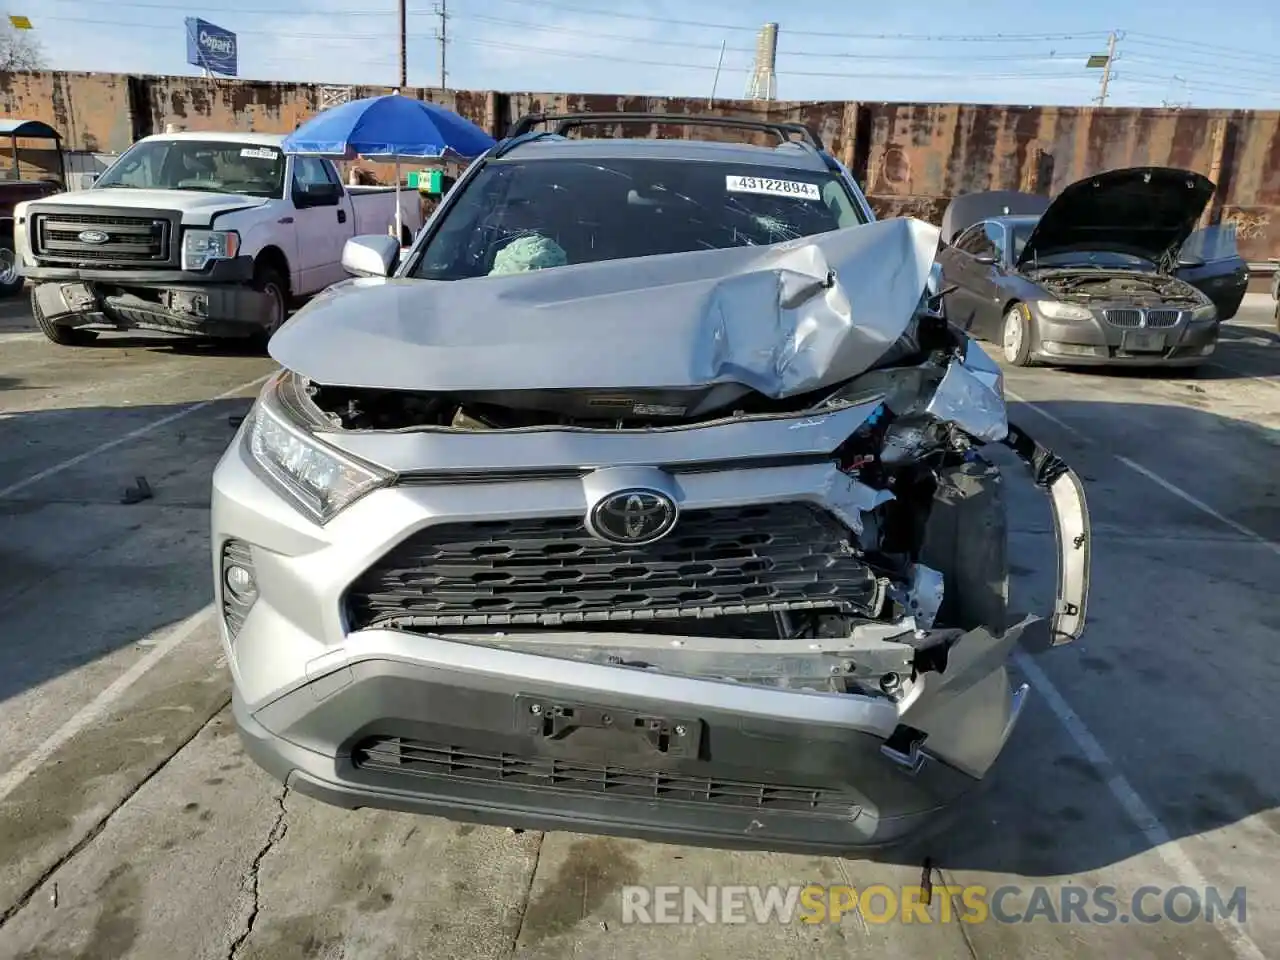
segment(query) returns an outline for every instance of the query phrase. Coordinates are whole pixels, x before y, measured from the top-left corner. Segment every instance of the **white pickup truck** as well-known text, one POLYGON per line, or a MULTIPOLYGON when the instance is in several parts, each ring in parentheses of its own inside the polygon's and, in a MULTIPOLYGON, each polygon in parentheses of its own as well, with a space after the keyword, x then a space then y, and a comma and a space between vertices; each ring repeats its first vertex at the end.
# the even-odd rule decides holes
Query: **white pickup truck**
MULTIPOLYGON (((328 159, 285 156, 279 148, 284 136, 246 133, 182 132, 141 138, 99 177, 90 189, 19 203, 14 210, 15 252, 19 272, 32 283, 32 308, 37 325, 50 340, 61 345, 87 345, 96 338, 98 329, 145 329, 213 337, 269 337, 285 320, 290 302, 316 293, 346 276, 340 261, 345 240, 357 235, 394 233, 396 198, 393 187, 347 187, 328 159)), ((416 191, 401 191, 402 244, 408 244, 423 223, 416 191)))

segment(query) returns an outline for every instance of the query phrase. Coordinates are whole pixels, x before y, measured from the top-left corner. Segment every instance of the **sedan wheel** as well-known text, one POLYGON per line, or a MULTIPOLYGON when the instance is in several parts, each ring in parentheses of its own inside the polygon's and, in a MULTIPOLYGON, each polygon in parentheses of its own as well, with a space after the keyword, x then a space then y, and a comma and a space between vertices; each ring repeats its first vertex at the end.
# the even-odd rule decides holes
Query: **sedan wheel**
POLYGON ((1003 324, 1001 342, 1005 360, 1016 366, 1030 366, 1030 345, 1031 339, 1026 308, 1020 304, 1015 304, 1006 313, 1003 324))

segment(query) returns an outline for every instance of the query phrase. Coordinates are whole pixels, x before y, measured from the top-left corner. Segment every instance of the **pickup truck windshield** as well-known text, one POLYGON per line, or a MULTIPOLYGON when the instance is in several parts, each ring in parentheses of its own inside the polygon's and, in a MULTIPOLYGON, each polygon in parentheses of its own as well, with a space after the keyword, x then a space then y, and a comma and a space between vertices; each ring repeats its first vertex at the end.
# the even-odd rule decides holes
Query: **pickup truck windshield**
POLYGON ((452 280, 554 266, 740 246, 769 244, 855 225, 865 218, 842 181, 833 174, 715 162, 612 158, 596 160, 539 159, 494 161, 482 168, 457 200, 409 274, 420 279, 452 280))
POLYGON ((210 192, 273 198, 283 198, 285 157, 276 147, 205 140, 148 140, 136 144, 95 182, 93 189, 112 187, 210 192))

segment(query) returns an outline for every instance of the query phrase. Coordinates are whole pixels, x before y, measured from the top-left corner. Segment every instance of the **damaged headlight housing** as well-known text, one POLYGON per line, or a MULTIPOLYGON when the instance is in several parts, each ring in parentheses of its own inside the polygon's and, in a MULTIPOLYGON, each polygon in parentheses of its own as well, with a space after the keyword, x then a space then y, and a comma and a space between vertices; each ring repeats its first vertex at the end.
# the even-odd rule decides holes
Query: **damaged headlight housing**
POLYGON ((1216 321, 1218 317, 1217 307, 1213 304, 1209 303, 1195 309, 1192 313, 1190 318, 1191 322, 1205 322, 1216 321))
POLYGON ((234 231, 188 230, 183 233, 182 256, 182 270, 200 271, 216 260, 231 259, 237 256, 240 248, 239 234, 234 231))
POLYGON ((246 422, 244 440, 252 462, 263 479, 317 524, 323 525, 364 495, 391 482, 395 475, 372 465, 358 461, 321 442, 293 417, 280 401, 280 385, 287 384, 289 375, 285 374, 270 380, 246 422))
POLYGON ((1093 317, 1092 311, 1082 305, 1049 300, 1037 301, 1035 305, 1041 315, 1050 320, 1067 321, 1086 321, 1093 317))

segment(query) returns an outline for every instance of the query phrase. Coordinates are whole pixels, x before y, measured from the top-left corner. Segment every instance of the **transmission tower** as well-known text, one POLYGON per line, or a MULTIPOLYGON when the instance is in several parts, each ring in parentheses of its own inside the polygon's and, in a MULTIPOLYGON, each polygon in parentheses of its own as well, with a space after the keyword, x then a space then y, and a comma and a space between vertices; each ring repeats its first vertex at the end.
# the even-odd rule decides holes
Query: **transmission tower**
POLYGON ((755 100, 777 100, 776 75, 775 71, 778 29, 778 23, 767 23, 761 29, 757 37, 756 50, 752 73, 748 81, 745 98, 755 100))

